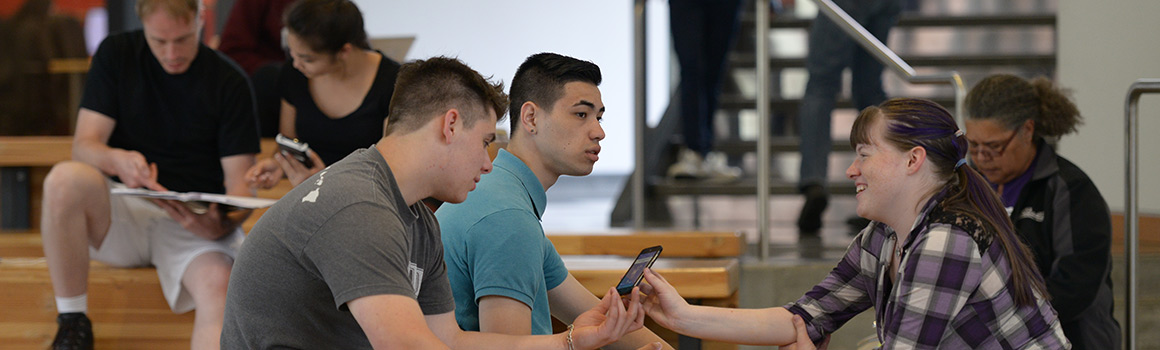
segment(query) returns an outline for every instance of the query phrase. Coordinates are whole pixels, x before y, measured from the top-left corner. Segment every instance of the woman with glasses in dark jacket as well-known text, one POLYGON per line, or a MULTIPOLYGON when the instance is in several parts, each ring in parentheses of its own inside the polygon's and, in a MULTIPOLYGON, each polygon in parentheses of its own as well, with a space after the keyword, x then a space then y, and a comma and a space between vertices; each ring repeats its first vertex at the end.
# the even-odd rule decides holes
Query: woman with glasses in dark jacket
POLYGON ((1057 154, 1049 141, 1074 131, 1082 119, 1076 107, 1063 91, 1044 77, 1029 81, 1013 75, 994 75, 984 79, 971 89, 965 100, 967 116, 966 126, 970 157, 974 166, 995 188, 1015 225, 1018 235, 1032 250, 1040 273, 1044 276, 1053 307, 1058 311, 1064 332, 1076 349, 1120 349, 1121 330, 1113 315, 1110 244, 1112 235, 1109 209, 1104 199, 1088 176, 1074 164, 1057 154))

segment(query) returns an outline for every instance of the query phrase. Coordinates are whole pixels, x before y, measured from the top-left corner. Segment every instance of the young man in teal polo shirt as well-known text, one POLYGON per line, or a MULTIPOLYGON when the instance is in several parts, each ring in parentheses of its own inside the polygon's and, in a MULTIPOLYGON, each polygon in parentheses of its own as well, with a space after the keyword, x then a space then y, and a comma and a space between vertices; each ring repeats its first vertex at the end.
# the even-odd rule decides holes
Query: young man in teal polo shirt
MULTIPOLYGON (((598 87, 601 81, 600 68, 593 63, 551 53, 541 53, 529 57, 518 69, 511 86, 511 140, 506 150, 500 150, 493 163, 493 171, 485 175, 463 203, 444 205, 435 213, 441 226, 447 272, 456 304, 456 320, 464 330, 513 334, 552 334, 552 316, 568 323, 600 301, 569 274, 551 242, 545 236, 540 221, 546 205, 546 191, 563 175, 583 176, 591 172, 601 150, 599 142, 606 136, 599 123, 605 110, 598 87)), ((670 348, 658 337, 647 329, 639 329, 607 347, 611 349, 670 348)))

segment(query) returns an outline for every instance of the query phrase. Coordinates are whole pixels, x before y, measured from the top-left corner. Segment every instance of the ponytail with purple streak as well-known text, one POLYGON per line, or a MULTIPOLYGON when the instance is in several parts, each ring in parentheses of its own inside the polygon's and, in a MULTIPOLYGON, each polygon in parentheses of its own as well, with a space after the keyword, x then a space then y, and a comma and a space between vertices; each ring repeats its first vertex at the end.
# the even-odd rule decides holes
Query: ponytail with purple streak
POLYGON ((851 145, 870 144, 871 126, 876 119, 884 118, 886 130, 883 142, 903 151, 918 147, 924 148, 927 154, 927 160, 933 167, 934 173, 943 185, 930 189, 928 196, 941 196, 938 203, 946 212, 961 214, 978 221, 993 232, 1013 268, 1008 287, 1014 290, 1016 303, 1022 306, 1035 304, 1036 292, 1044 298, 1049 297, 1044 282, 1031 259, 1031 252, 1016 235, 1012 222, 994 191, 982 176, 969 166, 957 166, 966 156, 968 145, 965 137, 948 111, 936 103, 924 99, 894 98, 863 110, 854 123, 851 135, 851 145))

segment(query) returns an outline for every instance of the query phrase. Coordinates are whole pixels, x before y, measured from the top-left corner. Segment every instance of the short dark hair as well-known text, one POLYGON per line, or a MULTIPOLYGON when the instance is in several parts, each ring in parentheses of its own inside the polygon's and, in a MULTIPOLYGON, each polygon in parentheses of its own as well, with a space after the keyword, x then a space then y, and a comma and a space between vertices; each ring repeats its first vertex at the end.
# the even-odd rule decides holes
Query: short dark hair
POLYGON ((394 91, 389 106, 389 112, 384 129, 384 136, 397 132, 405 133, 419 129, 433 116, 452 108, 457 108, 463 113, 465 126, 470 127, 476 122, 485 119, 488 107, 494 111, 498 122, 504 118, 504 109, 508 102, 508 97, 503 91, 503 83, 493 83, 465 64, 458 59, 440 56, 406 63, 399 70, 394 91))
POLYGON ((511 102, 509 112, 511 119, 511 134, 514 135, 518 125, 521 106, 526 102, 530 101, 550 111, 553 105, 563 94, 564 85, 570 82, 586 82, 598 86, 602 80, 600 69, 597 65, 591 62, 553 53, 539 53, 529 57, 519 66, 511 84, 511 102))
POLYGON ((366 50, 370 49, 361 12, 354 3, 348 0, 297 0, 288 7, 283 16, 283 22, 290 31, 300 38, 315 52, 330 54, 337 53, 345 44, 349 43, 358 48, 366 50))

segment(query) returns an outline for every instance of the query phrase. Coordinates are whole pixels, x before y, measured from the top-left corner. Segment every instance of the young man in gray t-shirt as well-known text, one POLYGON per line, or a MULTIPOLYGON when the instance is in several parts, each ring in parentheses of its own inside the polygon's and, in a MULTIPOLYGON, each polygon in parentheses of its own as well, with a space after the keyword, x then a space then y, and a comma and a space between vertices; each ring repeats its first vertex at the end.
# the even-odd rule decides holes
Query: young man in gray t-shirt
POLYGON ((508 103, 500 85, 491 83, 456 59, 439 57, 408 63, 400 69, 383 137, 374 147, 360 150, 315 175, 283 197, 255 226, 239 253, 229 284, 222 348, 366 348, 591 349, 608 344, 642 326, 644 314, 635 291, 625 305, 611 287, 601 303, 577 319, 567 332, 555 335, 522 337, 461 331, 454 318, 454 304, 445 272, 438 226, 431 211, 418 202, 427 196, 453 203, 462 202, 482 176, 493 168, 485 148, 495 137, 495 123, 508 103))

